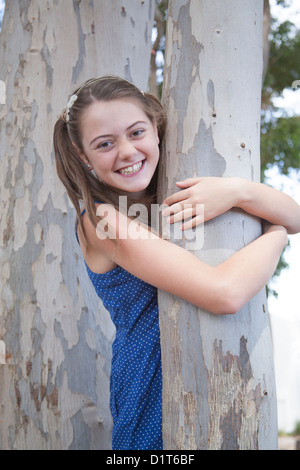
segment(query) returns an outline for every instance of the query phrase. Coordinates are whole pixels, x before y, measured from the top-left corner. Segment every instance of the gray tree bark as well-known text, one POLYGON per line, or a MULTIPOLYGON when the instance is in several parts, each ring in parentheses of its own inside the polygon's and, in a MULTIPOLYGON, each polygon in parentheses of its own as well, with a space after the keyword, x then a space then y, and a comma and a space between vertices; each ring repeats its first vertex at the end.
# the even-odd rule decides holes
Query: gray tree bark
POLYGON ((7 2, 0 38, 0 201, 0 258, 1 262, 0 285, 1 304, 0 317, 0 449, 111 449, 111 420, 109 405, 110 350, 114 329, 108 314, 100 304, 87 277, 74 230, 74 212, 56 175, 52 146, 53 126, 74 88, 89 78, 106 74, 116 74, 133 81, 139 88, 146 89, 148 81, 154 8, 153 1, 89 0, 26 0, 7 2))
MULTIPOLYGON (((161 199, 176 190, 175 182, 194 176, 238 176, 254 181, 260 181, 260 98, 261 94, 263 45, 262 27, 263 21, 263 0, 170 0, 167 27, 163 98, 169 118, 162 169, 160 175, 161 199)), ((277 445, 276 397, 273 367, 271 333, 264 289, 235 316, 214 316, 161 291, 159 297, 163 376, 163 433, 165 449, 275 449, 277 445)), ((195 254, 208 264, 217 265, 261 234, 261 226, 259 221, 239 210, 233 210, 205 224, 202 246, 196 249, 195 254)), ((172 240, 190 250, 191 246, 190 233, 184 241, 172 240)))

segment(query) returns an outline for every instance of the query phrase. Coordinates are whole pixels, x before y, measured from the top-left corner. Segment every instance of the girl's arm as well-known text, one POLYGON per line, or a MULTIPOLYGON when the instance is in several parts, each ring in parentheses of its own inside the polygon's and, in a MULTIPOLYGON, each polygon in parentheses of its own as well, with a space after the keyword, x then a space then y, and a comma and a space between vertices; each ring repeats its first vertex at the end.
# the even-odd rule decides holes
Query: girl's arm
POLYGON ((230 314, 235 313, 263 288, 272 275, 277 265, 281 252, 287 241, 286 230, 281 226, 272 227, 258 239, 235 254, 229 259, 217 267, 211 267, 203 262, 186 250, 166 240, 162 239, 137 222, 133 221, 117 211, 111 206, 104 204, 98 207, 116 238, 99 239, 95 229, 85 213, 83 220, 88 246, 84 251, 85 261, 94 272, 103 272, 103 260, 111 262, 111 267, 116 264, 150 284, 186 300, 214 314, 230 314))
MULTIPOLYGON (((271 224, 284 226, 289 234, 294 234, 300 232, 300 206, 289 196, 264 184, 251 182, 240 178, 227 178, 207 177, 203 178, 192 178, 177 183, 177 186, 183 190, 173 194, 164 201, 169 206, 162 214, 168 216, 172 213, 176 215, 171 217, 171 223, 191 217, 191 215, 195 216, 195 209, 193 215, 191 210, 183 210, 183 206, 190 204, 195 208, 197 204, 203 204, 205 221, 209 220, 225 212, 233 207, 238 207, 251 214, 266 220, 271 224)), ((185 230, 204 221, 196 218, 184 223, 185 230)))
POLYGON ((284 193, 264 184, 258 183, 253 183, 245 180, 241 180, 240 183, 241 190, 237 206, 249 213, 266 220, 272 224, 276 224, 283 225, 289 234, 295 234, 300 232, 300 206, 290 197, 284 193))

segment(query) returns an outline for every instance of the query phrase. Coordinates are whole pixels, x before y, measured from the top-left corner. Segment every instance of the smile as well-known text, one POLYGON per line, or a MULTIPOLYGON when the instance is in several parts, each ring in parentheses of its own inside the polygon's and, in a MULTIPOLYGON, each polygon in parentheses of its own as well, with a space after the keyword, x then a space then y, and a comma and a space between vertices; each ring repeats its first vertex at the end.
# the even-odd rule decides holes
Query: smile
POLYGON ((139 172, 143 165, 144 161, 140 161, 142 162, 135 163, 134 165, 118 170, 118 172, 124 175, 130 175, 139 172))

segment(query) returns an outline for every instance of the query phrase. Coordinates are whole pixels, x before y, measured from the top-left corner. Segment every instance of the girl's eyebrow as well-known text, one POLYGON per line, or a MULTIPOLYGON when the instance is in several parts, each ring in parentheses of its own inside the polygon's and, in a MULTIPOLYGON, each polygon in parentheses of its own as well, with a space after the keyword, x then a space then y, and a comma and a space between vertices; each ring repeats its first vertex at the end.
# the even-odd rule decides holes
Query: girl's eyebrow
MULTIPOLYGON (((89 146, 93 146, 91 145, 97 140, 101 138, 106 138, 111 137, 114 135, 112 134, 104 134, 106 135, 101 135, 94 138, 89 144, 89 146)), ((139 124, 147 124, 146 121, 136 121, 127 128, 126 131, 130 130, 130 129, 139 124)))

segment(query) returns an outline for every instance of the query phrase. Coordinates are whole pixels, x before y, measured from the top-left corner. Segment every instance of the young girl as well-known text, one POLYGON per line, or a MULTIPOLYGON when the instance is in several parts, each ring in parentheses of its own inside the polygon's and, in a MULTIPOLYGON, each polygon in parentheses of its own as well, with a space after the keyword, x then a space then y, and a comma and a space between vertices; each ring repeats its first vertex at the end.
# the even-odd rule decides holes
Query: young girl
POLYGON ((162 449, 162 385, 157 297, 157 288, 170 292, 216 315, 234 314, 263 288, 275 270, 281 253, 287 241, 287 233, 300 232, 300 208, 291 198, 267 186, 234 178, 194 178, 178 183, 180 190, 166 199, 167 208, 163 215, 170 215, 170 223, 182 218, 184 229, 199 223, 194 209, 198 203, 204 204, 204 222, 234 207, 238 207, 265 220, 272 224, 262 236, 217 267, 208 266, 188 251, 160 237, 145 225, 128 218, 126 212, 119 207, 120 196, 127 196, 130 205, 136 203, 144 204, 150 214, 151 203, 155 203, 157 171, 160 156, 159 147, 163 137, 166 124, 164 111, 156 98, 139 90, 126 80, 109 76, 88 81, 73 94, 65 110, 56 123, 54 131, 54 145, 58 175, 65 186, 78 214, 77 233, 90 279, 116 327, 116 336, 113 346, 110 405, 113 418, 113 449, 162 449), (192 204, 193 211, 184 211, 184 204, 192 204))

